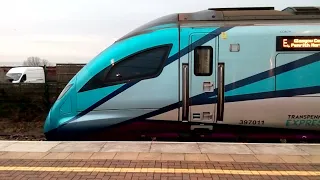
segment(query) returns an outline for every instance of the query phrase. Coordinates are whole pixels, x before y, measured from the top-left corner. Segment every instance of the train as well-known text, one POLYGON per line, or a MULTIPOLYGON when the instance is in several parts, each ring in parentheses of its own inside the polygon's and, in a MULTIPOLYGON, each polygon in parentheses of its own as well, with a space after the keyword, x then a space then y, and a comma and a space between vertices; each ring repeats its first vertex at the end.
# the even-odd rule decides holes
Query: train
POLYGON ((210 8, 194 12, 169 14, 142 25, 120 38, 87 63, 68 83, 64 88, 50 110, 44 124, 44 133, 47 140, 121 140, 175 138, 199 137, 206 138, 221 137, 230 135, 262 138, 271 136, 284 139, 300 137, 320 139, 320 75, 320 7, 305 6, 303 7, 288 7, 282 10, 277 10, 273 7, 250 7, 210 8), (270 132, 267 136, 261 132, 270 132))

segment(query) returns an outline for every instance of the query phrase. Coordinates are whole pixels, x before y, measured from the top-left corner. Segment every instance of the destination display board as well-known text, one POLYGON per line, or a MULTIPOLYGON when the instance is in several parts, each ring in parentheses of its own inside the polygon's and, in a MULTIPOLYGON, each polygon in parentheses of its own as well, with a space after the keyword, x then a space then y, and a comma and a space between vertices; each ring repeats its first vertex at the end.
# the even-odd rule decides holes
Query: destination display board
POLYGON ((279 51, 320 51, 320 36, 277 36, 276 41, 276 50, 279 51))

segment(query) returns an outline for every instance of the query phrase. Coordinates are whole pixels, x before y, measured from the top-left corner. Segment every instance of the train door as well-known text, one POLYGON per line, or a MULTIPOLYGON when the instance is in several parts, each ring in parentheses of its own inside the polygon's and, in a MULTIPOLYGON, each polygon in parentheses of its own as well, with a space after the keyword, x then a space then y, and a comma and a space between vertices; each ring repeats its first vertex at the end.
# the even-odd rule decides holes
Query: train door
POLYGON ((210 123, 214 123, 215 119, 215 105, 213 101, 214 91, 216 85, 215 80, 215 73, 216 65, 215 67, 216 57, 216 40, 214 39, 204 44, 198 45, 197 40, 201 37, 203 37, 203 34, 192 34, 190 40, 190 45, 193 50, 189 54, 188 61, 183 61, 186 63, 182 63, 182 116, 182 121, 197 122, 210 123))

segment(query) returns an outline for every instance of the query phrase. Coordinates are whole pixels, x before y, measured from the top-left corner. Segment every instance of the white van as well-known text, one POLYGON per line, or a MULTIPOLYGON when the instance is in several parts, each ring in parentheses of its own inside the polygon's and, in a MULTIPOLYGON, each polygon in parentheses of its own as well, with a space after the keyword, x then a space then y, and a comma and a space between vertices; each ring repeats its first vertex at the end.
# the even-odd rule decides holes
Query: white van
POLYGON ((7 73, 6 75, 8 80, 13 83, 45 83, 45 78, 44 69, 41 67, 14 67, 16 68, 11 68, 7 73))

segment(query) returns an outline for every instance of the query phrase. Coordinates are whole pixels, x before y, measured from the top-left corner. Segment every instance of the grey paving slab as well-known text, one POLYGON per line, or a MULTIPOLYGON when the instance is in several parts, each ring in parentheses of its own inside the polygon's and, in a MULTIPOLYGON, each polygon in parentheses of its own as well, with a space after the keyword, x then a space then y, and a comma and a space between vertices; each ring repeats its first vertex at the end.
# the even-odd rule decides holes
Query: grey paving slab
POLYGON ((220 143, 198 143, 201 153, 205 153, 220 154, 253 154, 253 152, 244 144, 238 144, 220 143))
POLYGON ((137 156, 137 160, 161 160, 161 153, 150 153, 142 152, 144 153, 139 153, 138 158, 137 156))
POLYGON ((113 159, 120 160, 136 160, 139 154, 140 153, 134 152, 118 152, 113 159))
POLYGON ((161 160, 164 161, 184 161, 185 159, 185 157, 183 153, 165 153, 161 154, 161 160))
POLYGON ((171 153, 201 153, 201 152, 197 143, 152 143, 151 146, 150 152, 154 152, 171 153))
POLYGON ((187 153, 186 155, 185 153, 185 160, 188 161, 209 161, 209 159, 207 155, 208 154, 191 154, 187 153))
POLYGON ((255 156, 260 162, 265 163, 284 163, 284 162, 279 156, 275 155, 255 155, 255 156))
POLYGON ((310 163, 310 161, 306 158, 302 156, 298 155, 280 155, 279 157, 284 161, 287 163, 310 163))
POLYGON ((47 152, 52 148, 59 144, 59 142, 41 141, 21 141, 12 144, 2 149, 1 151, 16 152, 47 152))
POLYGON ((99 152, 103 146, 104 146, 105 142, 88 142, 82 141, 80 142, 64 142, 60 143, 56 146, 49 151, 51 152, 99 152))
POLYGON ((103 147, 101 150, 101 152, 149 152, 151 144, 151 142, 107 142, 103 147))
POLYGON ((93 154, 94 153, 86 152, 75 152, 71 153, 68 157, 67 155, 66 159, 89 159, 93 154))
POLYGON ((296 145, 296 147, 311 155, 320 155, 320 145, 314 145, 310 144, 312 145, 296 145))
POLYGON ((17 142, 18 141, 0 141, 0 151, 3 151, 3 149, 17 142))
POLYGON ((92 159, 113 159, 116 154, 116 152, 96 152, 89 158, 92 159))
POLYGON ((234 154, 230 156, 234 159, 235 162, 259 162, 259 161, 254 155, 248 154, 234 154))
POLYGON ((224 154, 209 154, 211 153, 207 154, 208 157, 210 161, 225 162, 232 162, 235 160, 230 156, 232 155, 224 154))
POLYGON ((312 163, 316 163, 319 164, 320 162, 320 156, 318 155, 310 155, 308 156, 304 156, 302 157, 308 160, 308 161, 312 163))
POLYGON ((247 147, 251 149, 255 154, 261 154, 280 155, 308 155, 308 153, 307 153, 301 149, 297 148, 295 145, 289 144, 247 144, 247 147))
POLYGON ((25 155, 26 154, 28 153, 26 152, 7 152, 5 153, 1 155, 0 154, 0 159, 18 159, 25 155))
POLYGON ((30 152, 25 154, 20 158, 23 159, 41 159, 47 155, 48 154, 50 153, 47 152, 30 152))
POLYGON ((65 152, 53 152, 49 153, 45 156, 41 159, 66 159, 70 154, 71 156, 71 153, 65 152))

